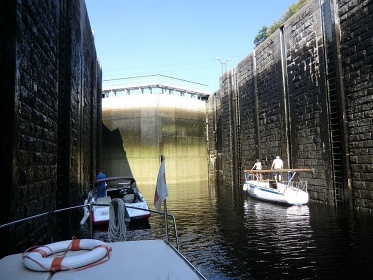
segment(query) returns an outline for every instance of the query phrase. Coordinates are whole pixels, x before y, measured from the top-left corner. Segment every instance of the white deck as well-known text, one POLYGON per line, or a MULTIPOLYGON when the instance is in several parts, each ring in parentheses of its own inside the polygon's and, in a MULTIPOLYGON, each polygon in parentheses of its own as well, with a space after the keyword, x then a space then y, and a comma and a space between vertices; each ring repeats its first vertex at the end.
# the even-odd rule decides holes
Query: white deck
MULTIPOLYGON (((139 279, 173 279, 184 280, 201 279, 188 264, 179 256, 162 240, 146 240, 144 241, 131 241, 112 243, 106 243, 112 249, 109 260, 99 265, 78 271, 71 270, 65 271, 60 271, 53 274, 50 272, 37 272, 29 270, 23 265, 22 254, 18 254, 7 256, 0 260, 0 279, 15 280, 23 280, 21 279, 34 280, 46 279, 53 280, 76 280, 80 279, 99 280, 108 279, 113 280, 117 280, 129 279, 134 280, 139 279)), ((73 252, 69 251, 68 254, 77 254, 82 252, 73 252)))

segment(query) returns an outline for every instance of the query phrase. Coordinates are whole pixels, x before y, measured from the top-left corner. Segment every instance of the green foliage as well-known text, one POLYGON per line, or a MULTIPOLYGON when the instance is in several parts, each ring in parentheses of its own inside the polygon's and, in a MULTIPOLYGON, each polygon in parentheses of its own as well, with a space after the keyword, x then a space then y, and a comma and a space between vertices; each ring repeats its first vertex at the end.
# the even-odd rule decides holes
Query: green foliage
POLYGON ((279 28, 283 25, 284 21, 282 20, 278 21, 275 21, 270 27, 268 31, 268 36, 272 34, 279 28))
POLYGON ((267 26, 263 26, 261 30, 260 30, 258 35, 255 37, 254 44, 257 46, 258 45, 267 39, 269 35, 268 34, 268 28, 267 26))
POLYGON ((284 14, 283 19, 284 22, 292 16, 302 8, 308 1, 309 0, 298 0, 298 2, 294 4, 293 4, 289 7, 287 12, 284 14))
POLYGON ((259 29, 259 34, 255 37, 254 42, 255 46, 257 46, 264 41, 279 28, 292 16, 298 12, 309 0, 298 0, 298 2, 294 4, 291 5, 280 20, 274 22, 269 28, 265 26, 260 30, 259 29))

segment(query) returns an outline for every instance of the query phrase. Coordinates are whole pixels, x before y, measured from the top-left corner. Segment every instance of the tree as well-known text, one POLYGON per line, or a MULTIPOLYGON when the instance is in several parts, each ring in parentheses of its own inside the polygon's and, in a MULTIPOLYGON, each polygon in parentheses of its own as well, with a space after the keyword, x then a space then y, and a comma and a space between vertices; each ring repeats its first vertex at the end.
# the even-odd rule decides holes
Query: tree
POLYGON ((290 6, 287 11, 279 21, 275 21, 268 29, 265 25, 259 32, 259 33, 255 38, 254 42, 255 46, 257 46, 264 41, 279 28, 292 16, 300 10, 309 0, 298 0, 298 2, 290 6))
POLYGON ((270 27, 268 31, 268 36, 270 36, 272 34, 283 25, 286 20, 281 19, 280 21, 275 21, 270 27))
POLYGON ((268 38, 269 34, 268 36, 268 28, 267 26, 263 26, 261 30, 259 30, 259 34, 255 37, 254 43, 256 47, 257 46, 268 38))

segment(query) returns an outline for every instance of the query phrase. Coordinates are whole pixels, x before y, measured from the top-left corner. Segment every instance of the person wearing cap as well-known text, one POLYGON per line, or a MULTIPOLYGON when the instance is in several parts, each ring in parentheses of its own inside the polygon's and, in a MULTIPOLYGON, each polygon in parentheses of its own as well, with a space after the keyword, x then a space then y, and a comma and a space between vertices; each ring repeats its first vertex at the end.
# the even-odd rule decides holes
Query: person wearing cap
MULTIPOLYGON (((281 157, 277 156, 276 157, 274 160, 272 164, 271 169, 275 170, 279 170, 283 169, 283 161, 279 158, 281 157)), ((281 177, 282 173, 280 171, 276 171, 278 172, 275 172, 275 178, 276 182, 279 181, 281 181, 281 177)))
MULTIPOLYGON (((101 182, 97 183, 97 198, 104 197, 106 196, 106 182, 101 182)), ((95 170, 97 175, 96 177, 96 181, 106 178, 106 176, 99 168, 95 170)))

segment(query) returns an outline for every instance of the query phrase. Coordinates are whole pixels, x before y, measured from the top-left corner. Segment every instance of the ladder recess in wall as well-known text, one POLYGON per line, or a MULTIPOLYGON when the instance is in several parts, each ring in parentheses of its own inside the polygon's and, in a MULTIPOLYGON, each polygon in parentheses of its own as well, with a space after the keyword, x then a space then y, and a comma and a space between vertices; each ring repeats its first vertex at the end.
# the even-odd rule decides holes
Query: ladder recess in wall
POLYGON ((333 177, 335 194, 335 203, 337 204, 344 203, 343 173, 341 146, 342 146, 341 140, 340 119, 338 107, 336 91, 331 91, 329 97, 329 110, 330 114, 329 116, 331 139, 331 146, 333 169, 333 177))
POLYGON ((334 47, 336 41, 336 33, 333 27, 329 28, 334 25, 334 15, 333 17, 334 10, 329 1, 324 1, 321 5, 321 13, 323 32, 326 79, 327 93, 328 103, 330 139, 332 167, 332 171, 334 190, 334 197, 335 205, 344 204, 345 200, 343 175, 342 146, 341 112, 339 104, 339 99, 340 92, 338 89, 338 52, 334 47))

